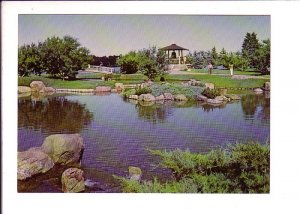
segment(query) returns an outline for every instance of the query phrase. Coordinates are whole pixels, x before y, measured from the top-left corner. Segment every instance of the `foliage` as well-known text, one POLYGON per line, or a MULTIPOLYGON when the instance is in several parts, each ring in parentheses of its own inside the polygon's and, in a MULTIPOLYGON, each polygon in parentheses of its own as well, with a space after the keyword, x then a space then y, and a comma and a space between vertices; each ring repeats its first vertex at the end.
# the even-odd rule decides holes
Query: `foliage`
POLYGON ((161 82, 165 82, 166 81, 164 76, 161 76, 160 79, 161 82))
POLYGON ((119 56, 115 55, 109 56, 104 56, 100 57, 93 55, 92 56, 93 58, 90 64, 93 65, 100 66, 100 65, 108 67, 116 67, 117 65, 117 60, 119 56))
POLYGON ((195 86, 184 86, 186 85, 171 83, 173 84, 166 83, 165 85, 164 83, 160 84, 156 83, 158 84, 155 84, 151 85, 152 94, 155 96, 158 96, 163 94, 164 93, 170 93, 174 95, 178 94, 182 94, 184 95, 189 99, 193 99, 198 95, 200 95, 203 90, 203 88, 195 86))
POLYGON ((135 94, 138 95, 151 93, 152 92, 151 88, 147 87, 139 88, 138 86, 135 90, 135 94))
POLYGON ((44 72, 51 75, 51 76, 65 78, 74 79, 76 75, 78 70, 85 68, 90 61, 92 56, 89 56, 89 50, 81 46, 79 42, 75 39, 69 36, 64 36, 62 39, 58 37, 52 36, 54 37, 48 38, 44 42, 37 45, 34 44, 21 46, 19 49, 19 53, 18 66, 19 64, 18 72, 20 76, 28 76, 31 74, 40 74, 44 72))
POLYGON ((218 96, 220 96, 220 91, 217 89, 213 89, 205 88, 203 92, 202 91, 202 95, 203 95, 211 99, 213 99, 218 96))
POLYGON ((133 74, 137 72, 139 67, 139 59, 138 54, 134 51, 132 51, 127 54, 123 56, 121 54, 120 58, 117 59, 117 66, 118 64, 121 68, 121 72, 127 74, 133 74))
POLYGON ((268 39, 269 40, 264 40, 260 45, 259 49, 256 50, 254 54, 253 59, 254 66, 257 70, 262 72, 262 74, 266 74, 270 73, 270 40, 268 39))
POLYGON ((121 93, 124 97, 129 97, 131 95, 135 95, 136 94, 136 90, 134 89, 127 89, 129 90, 125 89, 125 91, 121 93))
POLYGON ((242 53, 243 57, 247 59, 249 62, 249 64, 251 67, 255 67, 254 57, 255 51, 259 49, 259 42, 257 38, 257 34, 253 32, 251 33, 247 32, 242 45, 242 53))
POLYGON ((177 150, 170 152, 154 150, 149 150, 152 154, 160 156, 161 160, 159 166, 170 169, 174 175, 173 180, 162 184, 156 179, 152 181, 145 181, 141 182, 133 181, 123 178, 118 178, 125 192, 188 192, 211 193, 268 193, 270 190, 270 150, 269 145, 264 145, 257 143, 250 142, 243 144, 237 144, 233 146, 229 146, 224 149, 216 149, 207 154, 192 153, 188 151, 183 151, 177 150))
POLYGON ((41 58, 41 54, 40 49, 41 43, 38 44, 38 46, 33 43, 30 45, 25 45, 21 46, 18 50, 18 75, 21 76, 28 76, 31 74, 36 74, 40 75, 42 72, 42 67, 40 62, 41 58))
POLYGON ((113 74, 109 73, 105 74, 104 75, 104 80, 106 81, 113 78, 113 74))

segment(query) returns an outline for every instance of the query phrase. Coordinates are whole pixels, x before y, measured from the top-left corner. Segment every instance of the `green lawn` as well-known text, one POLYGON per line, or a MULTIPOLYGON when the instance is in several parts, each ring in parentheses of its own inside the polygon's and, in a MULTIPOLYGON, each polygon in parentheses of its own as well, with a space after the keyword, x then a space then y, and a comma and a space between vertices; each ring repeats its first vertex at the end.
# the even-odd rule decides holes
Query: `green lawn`
MULTIPOLYGON (((234 70, 234 74, 237 75, 243 75, 260 76, 268 76, 266 75, 261 75, 261 73, 256 71, 244 71, 234 70)), ((193 73, 199 73, 203 74, 202 73, 206 74, 208 73, 207 69, 191 69, 190 71, 186 71, 184 72, 193 73)), ((228 70, 223 70, 213 69, 212 74, 219 74, 230 75, 230 71, 228 70)))
POLYGON ((93 89, 98 86, 109 86, 114 87, 115 82, 113 81, 93 81, 79 80, 75 80, 71 81, 58 79, 49 78, 45 76, 33 76, 35 75, 28 77, 19 77, 18 80, 18 85, 21 86, 29 86, 32 81, 43 81, 46 86, 55 88, 82 89, 93 89))
MULTIPOLYGON (((92 89, 98 86, 109 86, 113 87, 116 82, 122 83, 126 85, 129 84, 137 84, 142 82, 148 78, 144 75, 139 73, 137 74, 131 74, 113 75, 112 81, 104 81, 100 80, 103 74, 97 73, 89 74, 76 80, 71 81, 51 78, 46 75, 41 76, 37 76, 33 75, 29 77, 18 77, 18 85, 23 86, 29 86, 32 81, 37 80, 43 81, 46 86, 57 88, 65 88, 92 89), (86 78, 93 79, 95 80, 86 80, 86 78)), ((165 78, 167 82, 174 82, 187 81, 191 79, 199 80, 205 83, 214 83, 216 87, 235 88, 249 88, 262 87, 265 82, 270 81, 270 77, 266 75, 265 79, 247 79, 241 80, 237 79, 233 79, 229 76, 213 75, 205 75, 189 74, 175 75, 166 74, 165 78)), ((155 81, 159 81, 160 77, 157 77, 155 81)))
POLYGON ((201 81, 205 83, 214 83, 216 87, 235 88, 249 88, 262 87, 265 82, 270 81, 270 79, 241 79, 243 80, 237 79, 233 79, 232 80, 230 76, 226 76, 206 75, 196 75, 191 74, 183 75, 169 75, 169 74, 164 77, 166 77, 166 81, 171 82, 183 81, 187 81, 191 79, 195 79, 201 81))

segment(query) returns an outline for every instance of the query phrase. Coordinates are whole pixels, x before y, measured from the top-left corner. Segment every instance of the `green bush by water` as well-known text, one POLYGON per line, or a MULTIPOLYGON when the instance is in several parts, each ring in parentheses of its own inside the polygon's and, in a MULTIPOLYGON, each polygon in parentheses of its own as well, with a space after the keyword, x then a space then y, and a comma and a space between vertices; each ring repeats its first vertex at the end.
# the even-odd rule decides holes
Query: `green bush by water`
POLYGON ((205 88, 203 92, 202 91, 202 95, 203 95, 211 99, 213 99, 218 96, 220 96, 220 91, 217 89, 213 89, 205 88))
POLYGON ((207 154, 200 154, 177 150, 171 152, 152 150, 150 152, 161 157, 160 167, 167 168, 173 172, 173 179, 165 183, 161 183, 155 178, 151 181, 145 181, 139 182, 120 177, 116 177, 121 183, 124 192, 141 192, 150 193, 148 192, 162 193, 166 192, 171 193, 186 193, 190 192, 197 193, 269 193, 270 189, 270 149, 268 144, 263 144, 250 142, 245 144, 237 144, 233 146, 228 146, 227 148, 214 150, 207 154))

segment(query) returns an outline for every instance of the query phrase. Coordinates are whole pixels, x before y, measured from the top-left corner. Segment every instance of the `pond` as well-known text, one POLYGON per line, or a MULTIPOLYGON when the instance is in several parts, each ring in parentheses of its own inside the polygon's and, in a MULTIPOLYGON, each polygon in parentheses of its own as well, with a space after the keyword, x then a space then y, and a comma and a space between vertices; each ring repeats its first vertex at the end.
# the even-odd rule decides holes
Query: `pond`
MULTIPOLYGON (((136 166, 141 168, 143 172, 142 179, 151 180, 154 176, 163 181, 170 178, 171 174, 169 170, 157 167, 159 159, 149 153, 148 149, 171 150, 179 149, 205 153, 212 149, 232 143, 252 141, 265 142, 269 140, 270 134, 270 97, 264 94, 258 95, 250 94, 243 94, 240 101, 228 103, 220 106, 212 106, 196 102, 188 102, 184 103, 170 102, 146 106, 133 100, 126 100, 116 93, 104 96, 94 95, 54 95, 37 99, 33 97, 23 97, 18 99, 18 151, 23 151, 32 147, 41 146, 45 138, 51 134, 68 133, 80 133, 83 138, 85 146, 82 162, 82 166, 86 178, 91 185, 87 188, 86 192, 120 192, 120 187, 111 175, 128 176, 128 166, 136 166)), ((18 181, 18 192, 61 192, 60 177, 56 177, 58 168, 46 174, 27 181, 18 181)))

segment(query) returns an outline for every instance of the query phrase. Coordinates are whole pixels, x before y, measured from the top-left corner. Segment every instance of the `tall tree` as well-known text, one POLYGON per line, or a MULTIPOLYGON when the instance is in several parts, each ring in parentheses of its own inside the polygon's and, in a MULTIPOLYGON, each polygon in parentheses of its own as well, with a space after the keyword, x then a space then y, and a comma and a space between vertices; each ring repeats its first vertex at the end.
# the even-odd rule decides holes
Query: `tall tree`
POLYGON ((41 45, 41 56, 43 68, 47 73, 53 76, 58 76, 64 79, 64 78, 68 77, 69 79, 73 79, 76 75, 79 70, 85 68, 92 59, 92 58, 89 54, 89 50, 81 45, 76 39, 69 36, 64 36, 62 39, 56 36, 49 38, 41 45))
POLYGON ((255 68, 261 72, 262 74, 266 74, 270 73, 270 39, 268 39, 263 41, 260 44, 260 48, 255 51, 253 61, 255 65, 255 68))
POLYGON ((254 33, 247 33, 244 39, 242 46, 242 51, 243 57, 247 59, 249 61, 249 65, 252 67, 255 67, 254 60, 254 55, 257 49, 258 50, 260 46, 259 44, 259 40, 257 38, 257 34, 253 32, 254 33))
POLYGON ((38 46, 33 43, 30 45, 25 45, 21 46, 18 50, 18 74, 21 76, 28 76, 31 74, 36 74, 40 75, 42 71, 42 65, 40 61, 41 59, 40 49, 39 48, 41 44, 40 45, 40 42, 38 46))
POLYGON ((215 46, 214 46, 211 51, 211 62, 213 65, 217 65, 218 61, 217 63, 218 59, 218 54, 216 50, 215 46))

